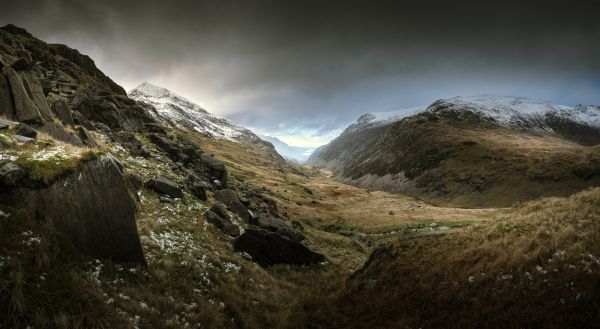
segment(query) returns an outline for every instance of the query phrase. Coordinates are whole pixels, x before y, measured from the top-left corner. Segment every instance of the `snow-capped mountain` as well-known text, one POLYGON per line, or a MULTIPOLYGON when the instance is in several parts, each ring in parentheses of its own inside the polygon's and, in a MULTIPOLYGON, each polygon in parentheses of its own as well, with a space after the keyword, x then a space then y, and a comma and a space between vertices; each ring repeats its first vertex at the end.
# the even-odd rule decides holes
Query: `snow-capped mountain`
POLYGON ((545 101, 541 101, 518 97, 493 96, 487 95, 486 96, 470 97, 456 97, 437 101, 427 108, 428 111, 438 112, 449 111, 466 111, 478 114, 484 117, 489 118, 500 124, 513 127, 534 128, 550 131, 552 131, 552 126, 547 121, 556 120, 571 121, 580 124, 595 128, 600 128, 600 107, 589 105, 578 105, 574 107, 553 104, 545 101))
POLYGON ((239 142, 263 142, 260 138, 250 130, 239 125, 231 120, 219 117, 210 113, 198 105, 183 97, 176 94, 165 88, 160 87, 144 82, 129 92, 129 97, 146 105, 151 114, 181 128, 196 131, 217 139, 224 139, 239 142))
POLYGON ((344 134, 386 125, 426 111, 441 113, 450 111, 474 113, 503 125, 513 127, 534 128, 548 131, 552 131, 552 127, 545 121, 549 119, 570 121, 596 128, 600 127, 600 107, 591 105, 578 105, 574 107, 553 104, 548 102, 519 97, 485 95, 472 97, 455 97, 447 99, 441 99, 428 106, 415 107, 385 112, 377 112, 367 113, 359 117, 356 122, 347 127, 344 134))

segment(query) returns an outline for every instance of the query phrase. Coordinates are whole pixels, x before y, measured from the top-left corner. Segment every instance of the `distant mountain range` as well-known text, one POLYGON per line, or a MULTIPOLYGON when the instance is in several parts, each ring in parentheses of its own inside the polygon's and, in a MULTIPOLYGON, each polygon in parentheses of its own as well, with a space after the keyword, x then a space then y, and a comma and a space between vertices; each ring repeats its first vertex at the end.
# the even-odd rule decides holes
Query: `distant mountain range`
POLYGON ((264 135, 259 135, 262 139, 269 142, 273 144, 278 153, 282 155, 286 159, 299 163, 303 163, 308 160, 309 156, 313 152, 314 148, 307 148, 303 147, 291 146, 276 137, 264 135))
POLYGON ((428 106, 388 112, 365 114, 330 143, 315 150, 307 162, 312 165, 331 169, 339 180, 361 187, 406 193, 419 197, 470 206, 509 205, 514 202, 547 195, 564 195, 600 183, 600 151, 594 146, 600 143, 600 108, 592 105, 564 106, 524 98, 493 96, 459 97, 439 100, 428 106))

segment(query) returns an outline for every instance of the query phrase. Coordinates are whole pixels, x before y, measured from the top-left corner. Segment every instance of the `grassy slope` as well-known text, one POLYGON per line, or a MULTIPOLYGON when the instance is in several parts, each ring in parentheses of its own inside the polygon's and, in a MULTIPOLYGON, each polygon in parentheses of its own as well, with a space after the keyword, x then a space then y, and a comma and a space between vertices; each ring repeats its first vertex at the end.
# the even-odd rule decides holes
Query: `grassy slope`
POLYGON ((387 328, 395 327, 450 328, 529 328, 533 327, 556 328, 585 328, 598 323, 600 302, 600 188, 579 193, 569 198, 550 198, 532 202, 499 213, 488 223, 469 227, 458 234, 437 238, 398 240, 380 257, 348 280, 345 287, 333 294, 323 296, 317 303, 310 302, 305 305, 305 311, 312 315, 311 321, 322 327, 387 328))
MULTIPOLYGON (((354 327, 439 326, 476 324, 488 319, 490 326, 519 315, 518 309, 526 306, 536 314, 531 321, 554 316, 558 319, 569 312, 585 323, 595 316, 581 311, 598 305, 592 294, 597 291, 596 263, 590 256, 600 255, 597 223, 600 195, 598 190, 582 193, 571 199, 548 199, 526 204, 513 209, 464 209, 434 206, 414 198, 382 192, 370 192, 334 182, 325 174, 306 168, 290 167, 259 148, 244 147, 230 142, 198 139, 206 151, 227 162, 235 184, 248 183, 265 188, 265 193, 276 200, 281 210, 304 224, 308 245, 327 256, 330 262, 325 266, 299 267, 278 266, 264 269, 232 251, 229 238, 204 221, 202 213, 209 205, 187 195, 174 205, 162 204, 154 192, 142 189, 138 226, 149 265, 147 269, 120 265, 77 256, 54 235, 50 227, 35 225, 15 212, 3 221, 0 278, 0 309, 5 323, 41 327, 108 327, 173 328, 202 326, 208 328, 354 327), (378 243, 394 243, 397 256, 376 263, 346 282, 348 274, 361 267, 378 243), (346 230, 360 232, 356 239, 366 250, 362 252, 353 248, 346 230), (428 228, 434 221, 437 225, 457 226, 468 223, 470 227, 439 231, 428 228), (548 259, 558 251, 556 262, 559 272, 549 266, 548 259), (592 305, 585 308, 572 303, 574 298, 592 305), (546 278, 557 284, 557 291, 547 286, 546 278), (565 309, 555 308, 561 297, 565 302, 565 309), (534 278, 530 286, 527 271, 534 278), (548 274, 536 270, 538 265, 548 274)), ((132 158, 100 136, 103 150, 110 151, 123 160, 128 169, 146 179, 160 172, 172 174, 176 180, 184 179, 170 172, 163 159, 132 158)))
POLYGON ((334 174, 357 186, 406 193, 426 199, 432 202, 449 202, 457 205, 471 207, 510 206, 517 202, 545 196, 567 196, 584 188, 600 185, 600 152, 598 147, 583 146, 552 134, 530 131, 519 131, 503 128, 474 116, 457 119, 451 116, 438 116, 432 113, 425 113, 399 122, 349 135, 333 142, 328 151, 323 153, 321 157, 334 163, 334 174), (395 175, 400 173, 402 177, 395 179, 385 175, 395 175))

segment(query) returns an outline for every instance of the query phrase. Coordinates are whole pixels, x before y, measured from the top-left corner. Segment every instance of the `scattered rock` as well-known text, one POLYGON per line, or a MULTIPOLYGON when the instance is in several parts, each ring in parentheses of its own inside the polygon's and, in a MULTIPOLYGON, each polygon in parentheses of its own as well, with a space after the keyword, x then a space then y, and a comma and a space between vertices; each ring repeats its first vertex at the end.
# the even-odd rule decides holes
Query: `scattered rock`
POLYGON ((321 263, 325 260, 324 256, 313 251, 299 242, 293 240, 280 234, 261 229, 247 229, 243 234, 234 240, 233 245, 235 251, 240 252, 246 252, 251 256, 253 260, 263 266, 268 266, 276 264, 290 264, 301 265, 321 263))
POLYGON ((214 192, 215 199, 216 199, 226 205, 231 212, 235 213, 241 217, 244 221, 248 222, 250 217, 248 210, 240 201, 237 193, 230 189, 222 189, 214 192))
POLYGON ((75 124, 73 120, 70 107, 64 99, 57 99, 52 102, 51 109, 63 124, 69 126, 74 127, 75 124))
POLYGON ((396 213, 394 211, 390 210, 388 214, 390 215, 394 215, 396 213))
POLYGON ((313 195, 313 191, 310 188, 306 187, 303 186, 302 188, 304 192, 310 195, 313 195))
POLYGON ((166 194, 174 198, 179 198, 183 197, 183 192, 176 183, 169 179, 163 176, 159 176, 149 180, 145 184, 145 186, 154 190, 159 193, 166 194))
POLYGON ((37 131, 32 127, 26 124, 20 123, 19 123, 15 125, 13 129, 15 134, 27 137, 33 138, 37 138, 37 131))
POLYGON ((240 235, 239 227, 232 223, 231 220, 225 211, 223 205, 215 204, 205 213, 206 221, 214 225, 222 231, 227 234, 233 237, 236 237, 240 235))
POLYGON ((11 162, 7 162, 0 166, 0 184, 3 186, 12 186, 21 179, 25 177, 26 175, 25 171, 21 167, 16 164, 11 162))
POLYGON ((175 204, 175 200, 169 196, 165 195, 160 195, 159 198, 159 202, 164 203, 171 204, 175 204))
POLYGON ((170 154, 171 155, 175 155, 179 154, 179 150, 176 143, 172 141, 167 138, 160 136, 156 134, 153 134, 149 136, 150 143, 151 142, 157 146, 162 150, 170 154))
POLYGON ((8 129, 10 127, 9 124, 1 120, 0 121, 0 130, 8 129))

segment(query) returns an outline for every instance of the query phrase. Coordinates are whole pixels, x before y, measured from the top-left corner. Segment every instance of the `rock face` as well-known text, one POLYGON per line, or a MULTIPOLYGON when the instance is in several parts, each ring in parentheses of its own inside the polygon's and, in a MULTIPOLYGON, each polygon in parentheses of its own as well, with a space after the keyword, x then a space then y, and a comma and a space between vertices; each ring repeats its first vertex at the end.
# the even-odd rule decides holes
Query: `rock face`
POLYGON ((52 110, 64 125, 74 127, 74 123, 69 105, 68 104, 64 99, 58 99, 54 101, 53 100, 51 107, 52 110))
POLYGON ((159 193, 166 194, 174 198, 179 198, 183 197, 183 192, 176 183, 167 178, 163 176, 161 176, 148 180, 145 184, 147 187, 152 189, 159 193))
POLYGON ((7 78, 2 74, 0 74, 0 115, 12 120, 14 116, 14 110, 12 96, 10 91, 10 87, 7 78))
POLYGON ((0 188, 0 202, 10 207, 23 209, 38 221, 53 223, 59 233, 65 236, 83 253, 94 257, 123 262, 145 263, 135 221, 136 208, 125 181, 118 168, 105 155, 98 159, 82 164, 78 171, 48 187, 36 189, 23 187, 9 188, 0 188))
POLYGON ((26 123, 41 123, 42 119, 40 112, 33 100, 30 99, 25 88, 21 77, 13 68, 5 67, 3 71, 8 80, 10 87, 15 109, 15 117, 18 121, 26 123))
POLYGON ((234 191, 230 189, 221 189, 223 190, 218 190, 214 192, 215 199, 216 199, 226 205, 229 210, 234 213, 238 215, 247 222, 249 221, 250 215, 247 208, 243 205, 239 199, 238 194, 234 191))
POLYGON ((277 264, 286 264, 303 265, 320 263, 326 260, 324 256, 311 250, 302 244, 287 237, 276 233, 261 229, 247 229, 243 234, 234 241, 233 245, 235 251, 246 252, 252 256, 253 260, 262 265, 267 266, 277 264))
POLYGON ((25 88, 29 97, 35 104, 44 120, 50 120, 53 118, 53 114, 49 106, 41 85, 38 78, 34 76, 31 72, 25 71, 20 73, 25 88))

